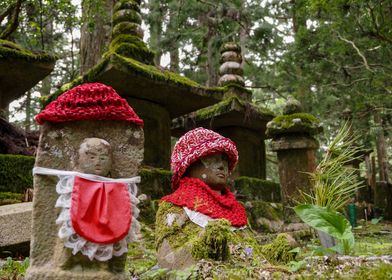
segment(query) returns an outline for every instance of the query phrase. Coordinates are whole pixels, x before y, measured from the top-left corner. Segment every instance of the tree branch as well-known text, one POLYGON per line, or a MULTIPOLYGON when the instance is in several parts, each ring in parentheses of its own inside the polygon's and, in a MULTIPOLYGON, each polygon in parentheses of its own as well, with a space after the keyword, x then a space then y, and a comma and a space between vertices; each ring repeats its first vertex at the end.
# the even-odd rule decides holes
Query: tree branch
POLYGON ((358 55, 362 58, 363 62, 364 65, 366 69, 372 72, 374 71, 370 68, 366 58, 361 52, 357 46, 356 46, 354 42, 349 40, 345 38, 340 35, 338 35, 338 38, 343 41, 347 43, 352 45, 352 46, 356 51, 358 55))
POLYGON ((19 15, 22 3, 25 0, 17 0, 17 1, 14 7, 12 15, 11 20, 8 24, 7 28, 1 33, 0 38, 1 39, 7 39, 17 28, 19 24, 19 15))

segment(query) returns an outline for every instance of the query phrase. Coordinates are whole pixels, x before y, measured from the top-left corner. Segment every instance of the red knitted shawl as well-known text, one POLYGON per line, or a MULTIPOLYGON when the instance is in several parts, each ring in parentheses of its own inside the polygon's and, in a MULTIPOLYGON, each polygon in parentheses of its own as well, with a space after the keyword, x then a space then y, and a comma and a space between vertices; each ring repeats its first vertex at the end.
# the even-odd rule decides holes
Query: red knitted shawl
POLYGON ((204 214, 214 219, 224 218, 231 222, 232 226, 239 227, 247 225, 247 216, 244 208, 236 199, 233 193, 226 187, 224 195, 220 195, 212 190, 208 185, 199 179, 195 178, 185 177, 180 180, 178 189, 173 193, 162 198, 161 201, 166 201, 178 206, 185 207, 204 214))

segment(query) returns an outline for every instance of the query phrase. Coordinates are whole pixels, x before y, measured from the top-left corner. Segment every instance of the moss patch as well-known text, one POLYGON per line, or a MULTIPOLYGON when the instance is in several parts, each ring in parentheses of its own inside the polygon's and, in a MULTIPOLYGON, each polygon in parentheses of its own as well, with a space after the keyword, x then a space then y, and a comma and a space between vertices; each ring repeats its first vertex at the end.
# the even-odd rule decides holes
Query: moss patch
POLYGON ((267 109, 259 106, 254 105, 242 100, 236 96, 232 96, 214 105, 199 110, 195 112, 195 120, 197 121, 210 119, 217 116, 230 111, 236 106, 239 106, 243 108, 244 114, 251 115, 255 115, 253 114, 259 115, 263 117, 268 116, 272 117, 273 113, 267 109))
POLYGON ((22 193, 28 188, 33 188, 33 182, 32 169, 36 158, 29 156, 16 155, 0 154, 0 192, 5 192, 22 193))
POLYGON ((215 221, 209 222, 205 229, 201 238, 197 239, 193 245, 192 250, 192 255, 196 260, 203 259, 210 259, 222 261, 229 259, 229 250, 228 243, 231 238, 232 233, 230 229, 230 224, 226 219, 221 219, 215 221))
POLYGON ((272 263, 278 264, 281 263, 287 263, 291 261, 295 260, 295 253, 290 252, 293 248, 289 243, 289 238, 287 234, 282 233, 278 235, 274 241, 270 244, 269 244, 262 246, 261 251, 264 256, 272 263))
POLYGON ((281 200, 280 188, 280 184, 267 180, 243 176, 236 178, 235 183, 235 188, 237 191, 237 196, 240 200, 244 201, 249 200, 255 200, 257 199, 270 202, 280 202, 281 200))
POLYGON ((171 193, 172 191, 171 182, 171 178, 172 174, 170 171, 161 169, 149 169, 145 168, 140 170, 141 182, 139 186, 142 193, 143 193, 149 196, 149 198, 153 200, 162 198, 162 197, 171 193))
POLYGON ((58 58, 55 56, 44 53, 34 53, 28 50, 23 49, 23 48, 16 44, 12 42, 4 40, 0 40, 0 58, 3 59, 7 59, 16 58, 23 59, 27 61, 34 61, 49 62, 53 62, 58 58))
POLYGON ((266 133, 268 137, 275 137, 279 135, 290 133, 301 133, 310 135, 314 135, 322 131, 322 129, 320 125, 320 121, 314 116, 310 114, 306 113, 296 113, 288 115, 283 115, 276 117, 267 125, 267 129, 266 133))

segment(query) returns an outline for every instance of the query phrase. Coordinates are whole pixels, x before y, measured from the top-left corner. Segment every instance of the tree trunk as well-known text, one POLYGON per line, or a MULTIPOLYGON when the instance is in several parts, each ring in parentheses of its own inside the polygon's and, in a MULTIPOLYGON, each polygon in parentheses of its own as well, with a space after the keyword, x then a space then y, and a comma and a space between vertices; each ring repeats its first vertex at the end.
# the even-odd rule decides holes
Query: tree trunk
MULTIPOLYGON (((170 56, 170 71, 174 72, 178 72, 179 70, 179 56, 178 43, 177 38, 171 40, 170 45, 170 52, 169 50, 170 56)), ((168 32, 172 32, 176 35, 178 33, 178 29, 176 21, 176 16, 173 11, 170 11, 169 17, 168 32)))
POLYGON ((111 25, 111 18, 114 0, 102 0, 99 5, 93 6, 91 5, 96 2, 86 1, 82 1, 82 17, 83 23, 81 28, 80 49, 80 74, 84 74, 100 60, 110 41, 111 25))
POLYGON ((30 132, 31 121, 32 109, 31 94, 31 90, 28 90, 26 93, 25 110, 25 116, 26 114, 25 121, 25 130, 26 132, 30 132))
POLYGON ((155 51, 154 62, 155 66, 160 66, 160 62, 162 54, 162 47, 161 49, 160 44, 162 37, 162 25, 164 17, 163 6, 162 8, 161 1, 155 0, 150 0, 149 2, 150 14, 154 15, 154 18, 149 19, 150 31, 150 37, 149 41, 151 50, 155 51))
POLYGON ((211 11, 207 16, 208 30, 206 37, 207 45, 207 75, 208 73, 207 86, 209 87, 213 87, 217 85, 218 83, 219 76, 218 75, 218 67, 217 63, 219 55, 219 51, 216 48, 215 39, 216 41, 216 19, 211 11))

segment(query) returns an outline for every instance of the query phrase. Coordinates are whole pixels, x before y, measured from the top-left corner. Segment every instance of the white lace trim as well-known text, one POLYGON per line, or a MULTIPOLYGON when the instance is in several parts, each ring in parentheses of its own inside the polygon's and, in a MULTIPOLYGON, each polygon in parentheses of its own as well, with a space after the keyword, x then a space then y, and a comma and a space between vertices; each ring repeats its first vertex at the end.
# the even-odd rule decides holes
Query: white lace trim
MULTIPOLYGON (((184 210, 187 215, 192 222, 199 226, 203 228, 205 228, 209 222, 210 221, 216 220, 202 213, 195 211, 192 210, 186 207, 183 207, 184 210)), ((232 231, 241 230, 246 228, 246 226, 240 227, 233 227, 232 225, 231 229, 232 231)))
POLYGON ((80 252, 91 260, 95 259, 99 261, 106 261, 110 259, 114 256, 120 256, 128 251, 128 243, 137 240, 137 237, 140 232, 140 224, 137 220, 140 210, 136 207, 140 200, 136 197, 137 193, 137 183, 141 182, 139 176, 131 178, 119 179, 113 179, 89 174, 85 174, 77 172, 59 170, 37 167, 33 169, 33 174, 54 175, 58 176, 59 180, 56 186, 56 191, 59 195, 54 207, 62 208, 61 212, 56 220, 56 224, 60 225, 58 235, 64 242, 64 247, 71 249, 73 254, 80 252), (75 175, 90 180, 109 182, 123 182, 128 184, 128 191, 130 196, 132 211, 132 220, 130 229, 126 237, 116 243, 108 244, 98 244, 87 240, 77 234, 74 230, 72 226, 70 214, 72 189, 75 175))

